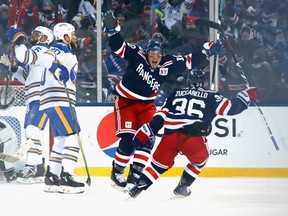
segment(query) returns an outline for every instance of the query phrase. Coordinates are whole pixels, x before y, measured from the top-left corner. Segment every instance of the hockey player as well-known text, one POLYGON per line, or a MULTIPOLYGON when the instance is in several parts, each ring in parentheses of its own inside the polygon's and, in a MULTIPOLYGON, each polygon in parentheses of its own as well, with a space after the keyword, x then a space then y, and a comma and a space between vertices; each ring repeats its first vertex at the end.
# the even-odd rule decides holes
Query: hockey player
POLYGON ((111 174, 112 186, 122 191, 126 191, 136 181, 147 162, 151 149, 146 148, 134 149, 132 143, 132 139, 137 129, 142 125, 149 122, 156 111, 156 107, 153 101, 157 98, 157 93, 163 83, 167 80, 169 76, 178 72, 182 72, 187 69, 191 69, 191 65, 195 65, 205 59, 205 55, 200 52, 198 57, 196 53, 183 56, 165 55, 162 45, 159 41, 151 39, 148 43, 147 49, 145 50, 138 46, 130 44, 124 41, 122 37, 119 33, 120 27, 112 12, 110 10, 103 18, 104 30, 107 34, 109 38, 109 45, 113 52, 128 61, 128 65, 126 71, 122 79, 115 88, 114 110, 116 121, 116 134, 120 139, 119 145, 116 151, 112 165, 112 172, 111 174), (128 165, 133 156, 133 163, 130 164, 130 171, 126 182, 123 174, 125 169, 128 165))
POLYGON ((157 146, 153 155, 150 163, 141 174, 137 184, 128 192, 131 197, 135 198, 144 190, 148 189, 159 177, 163 173, 173 166, 175 157, 179 154, 186 156, 189 161, 182 174, 180 181, 174 190, 174 194, 178 197, 188 197, 191 193, 189 187, 195 180, 205 165, 209 156, 207 135, 211 130, 211 123, 217 115, 236 115, 242 112, 248 108, 250 101, 257 100, 258 98, 255 88, 251 87, 238 93, 236 98, 229 100, 213 90, 207 90, 203 87, 204 83, 204 71, 197 69, 192 69, 187 78, 188 87, 177 89, 168 97, 161 109, 154 116, 152 121, 142 126, 136 133, 133 140, 133 144, 139 147, 152 148, 148 138, 154 136, 164 125, 164 134, 160 142, 157 146))
POLYGON ((31 149, 27 153, 25 167, 17 173, 17 182, 25 184, 36 183, 42 183, 44 180, 45 169, 44 160, 42 153, 43 148, 42 145, 42 135, 41 131, 43 131, 47 123, 47 115, 43 111, 39 111, 40 85, 42 74, 46 68, 41 64, 45 60, 43 54, 49 49, 49 45, 53 42, 54 38, 52 30, 43 26, 38 26, 33 31, 29 42, 32 46, 29 50, 24 43, 26 40, 26 35, 19 29, 11 28, 9 32, 9 37, 12 41, 15 47, 14 54, 14 58, 20 66, 18 66, 18 70, 14 73, 14 77, 18 79, 21 82, 25 84, 25 100, 27 108, 24 125, 26 140, 31 139, 34 143, 31 149))
POLYGON ((41 84, 40 105, 40 110, 44 110, 48 117, 54 137, 54 143, 50 154, 49 163, 46 170, 44 184, 45 182, 45 192, 74 193, 82 193, 85 189, 85 184, 81 182, 76 181, 72 175, 77 162, 80 148, 78 142, 77 132, 80 132, 80 127, 78 122, 75 108, 76 98, 76 86, 75 86, 78 67, 78 59, 72 50, 77 48, 75 32, 75 28, 69 23, 62 22, 56 24, 53 29, 53 32, 56 42, 46 53, 44 65, 48 69, 44 72, 41 84))

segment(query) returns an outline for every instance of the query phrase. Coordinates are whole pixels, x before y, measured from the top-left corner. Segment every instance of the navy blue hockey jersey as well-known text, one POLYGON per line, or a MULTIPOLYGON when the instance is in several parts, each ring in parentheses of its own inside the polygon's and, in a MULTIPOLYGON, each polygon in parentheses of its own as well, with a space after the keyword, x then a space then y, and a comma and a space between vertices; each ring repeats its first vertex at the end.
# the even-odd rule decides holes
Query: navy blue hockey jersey
POLYGON ((191 125, 196 122, 202 122, 210 125, 214 118, 218 115, 236 115, 247 109, 249 104, 240 97, 235 98, 231 99, 227 99, 217 92, 212 90, 208 90, 201 88, 190 87, 192 88, 184 88, 175 90, 167 99, 160 110, 155 114, 153 119, 151 123, 150 122, 151 127, 159 129, 164 125, 165 130, 170 132, 181 128, 184 126, 191 125))
POLYGON ((171 74, 183 72, 184 70, 192 68, 191 59, 192 61, 192 53, 184 56, 164 55, 158 67, 154 71, 150 66, 146 55, 144 50, 139 46, 130 44, 124 41, 120 34, 116 34, 110 37, 109 45, 113 52, 128 61, 128 65, 122 79, 115 88, 116 94, 129 99, 134 100, 144 100, 146 101, 155 100, 157 96, 157 93, 161 86, 171 74))

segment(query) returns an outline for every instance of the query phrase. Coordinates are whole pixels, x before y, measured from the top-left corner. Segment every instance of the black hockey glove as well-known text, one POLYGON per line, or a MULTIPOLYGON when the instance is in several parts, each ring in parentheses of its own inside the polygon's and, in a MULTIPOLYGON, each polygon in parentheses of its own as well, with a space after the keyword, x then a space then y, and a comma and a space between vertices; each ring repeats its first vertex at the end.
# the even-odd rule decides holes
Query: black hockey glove
POLYGON ((121 28, 119 24, 117 17, 116 19, 112 11, 108 11, 103 17, 103 31, 107 33, 109 37, 115 34, 121 30, 121 28))

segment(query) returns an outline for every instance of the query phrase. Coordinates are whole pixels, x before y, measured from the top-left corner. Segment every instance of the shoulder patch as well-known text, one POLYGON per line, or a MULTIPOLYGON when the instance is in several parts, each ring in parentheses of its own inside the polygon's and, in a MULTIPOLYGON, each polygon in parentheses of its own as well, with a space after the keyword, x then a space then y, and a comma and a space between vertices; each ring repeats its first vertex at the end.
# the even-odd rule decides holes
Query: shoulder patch
POLYGON ((168 74, 168 68, 160 68, 159 71, 159 75, 163 76, 167 76, 168 74))

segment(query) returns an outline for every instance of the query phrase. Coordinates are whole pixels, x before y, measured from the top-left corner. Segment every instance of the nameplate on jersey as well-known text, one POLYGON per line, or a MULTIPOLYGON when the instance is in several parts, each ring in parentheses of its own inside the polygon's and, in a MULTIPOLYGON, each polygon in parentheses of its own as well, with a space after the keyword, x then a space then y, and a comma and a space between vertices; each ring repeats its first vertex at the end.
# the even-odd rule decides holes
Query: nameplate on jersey
POLYGON ((166 76, 168 73, 168 68, 160 68, 159 73, 159 75, 164 76, 166 76))

